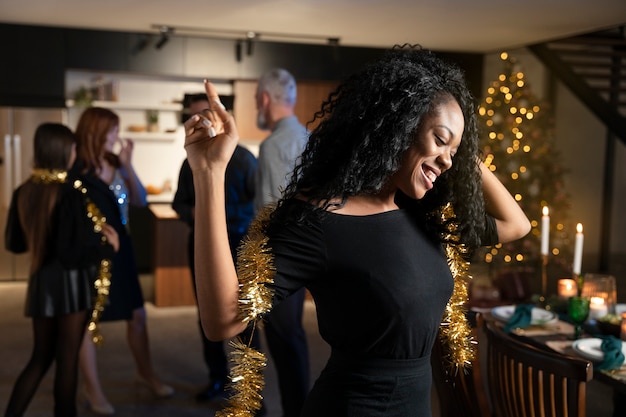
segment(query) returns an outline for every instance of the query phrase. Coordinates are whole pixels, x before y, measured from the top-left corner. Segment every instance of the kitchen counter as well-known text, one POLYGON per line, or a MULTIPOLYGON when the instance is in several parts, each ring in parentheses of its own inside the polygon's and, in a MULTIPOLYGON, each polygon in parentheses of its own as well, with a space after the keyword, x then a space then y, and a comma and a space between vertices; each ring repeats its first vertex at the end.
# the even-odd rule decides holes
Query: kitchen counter
POLYGON ((186 224, 179 220, 177 213, 172 209, 170 204, 149 204, 149 209, 153 215, 153 229, 154 237, 153 241, 154 303, 157 307, 170 306, 195 305, 196 301, 191 275, 188 263, 188 256, 187 251, 189 228, 186 224))

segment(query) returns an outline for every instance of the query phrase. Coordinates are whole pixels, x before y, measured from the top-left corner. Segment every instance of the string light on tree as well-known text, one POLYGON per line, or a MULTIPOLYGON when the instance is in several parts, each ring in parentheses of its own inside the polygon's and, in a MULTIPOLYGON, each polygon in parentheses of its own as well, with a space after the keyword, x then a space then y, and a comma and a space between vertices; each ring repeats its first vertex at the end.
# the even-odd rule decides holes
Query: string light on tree
POLYGON ((554 123, 549 104, 535 96, 525 78, 525 74, 515 59, 503 52, 500 57, 504 69, 488 87, 484 98, 478 110, 481 133, 481 146, 485 155, 484 163, 503 183, 515 198, 531 221, 532 231, 524 239, 488 248, 484 253, 483 259, 495 268, 520 266, 541 259, 542 207, 549 206, 551 218, 550 229, 550 251, 552 255, 562 254, 555 262, 569 262, 565 255, 571 253, 573 245, 572 237, 568 227, 569 197, 564 188, 564 169, 560 162, 560 157, 554 146, 554 123))

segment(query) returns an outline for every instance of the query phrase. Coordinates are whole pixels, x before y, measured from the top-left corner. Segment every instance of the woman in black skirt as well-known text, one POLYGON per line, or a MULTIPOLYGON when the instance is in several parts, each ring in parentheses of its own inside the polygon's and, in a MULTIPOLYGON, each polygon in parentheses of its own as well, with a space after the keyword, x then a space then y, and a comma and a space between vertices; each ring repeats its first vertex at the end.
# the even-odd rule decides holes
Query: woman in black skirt
POLYGON ((54 383, 54 416, 59 417, 76 417, 76 393, 79 351, 96 294, 94 286, 101 260, 110 259, 119 247, 118 233, 108 224, 96 225, 88 216, 88 209, 84 196, 67 177, 67 170, 75 160, 75 138, 70 129, 63 125, 45 122, 37 128, 34 139, 34 174, 13 193, 5 234, 7 250, 17 253, 29 252, 31 256, 30 277, 28 285, 25 314, 32 319, 34 342, 32 357, 16 381, 4 417, 17 417, 23 415, 37 388, 54 360, 56 364, 54 383))

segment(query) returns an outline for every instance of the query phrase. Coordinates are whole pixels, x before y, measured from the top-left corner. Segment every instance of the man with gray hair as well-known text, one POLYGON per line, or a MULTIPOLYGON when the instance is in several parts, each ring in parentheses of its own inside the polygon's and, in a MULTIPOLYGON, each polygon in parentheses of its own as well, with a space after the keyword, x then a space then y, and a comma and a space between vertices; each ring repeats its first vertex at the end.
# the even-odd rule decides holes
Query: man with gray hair
MULTIPOLYGON (((257 210, 278 199, 297 160, 306 145, 308 133, 294 113, 297 91, 295 79, 287 70, 276 68, 265 73, 259 80, 256 93, 257 117, 257 126, 263 130, 270 130, 271 134, 262 142, 259 149, 255 204, 257 210)), ((268 347, 277 371, 283 413, 283 417, 299 417, 305 399, 309 390, 309 361, 307 339, 302 323, 303 307, 305 292, 304 288, 279 303, 269 314, 264 328, 268 347)))

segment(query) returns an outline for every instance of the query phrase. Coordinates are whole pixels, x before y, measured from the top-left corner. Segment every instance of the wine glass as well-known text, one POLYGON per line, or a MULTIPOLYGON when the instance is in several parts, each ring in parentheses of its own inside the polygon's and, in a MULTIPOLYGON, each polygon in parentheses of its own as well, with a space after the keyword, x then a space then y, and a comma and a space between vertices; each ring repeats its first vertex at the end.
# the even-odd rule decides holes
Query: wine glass
POLYGON ((589 314, 590 306, 590 297, 573 296, 568 299, 568 315, 574 323, 574 339, 579 339, 581 334, 582 326, 589 314))

